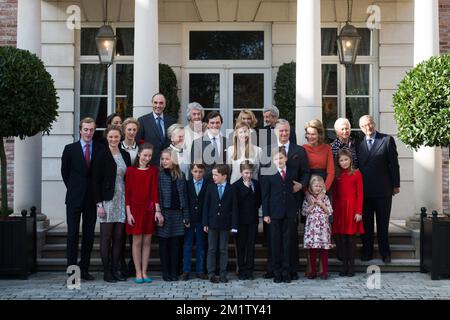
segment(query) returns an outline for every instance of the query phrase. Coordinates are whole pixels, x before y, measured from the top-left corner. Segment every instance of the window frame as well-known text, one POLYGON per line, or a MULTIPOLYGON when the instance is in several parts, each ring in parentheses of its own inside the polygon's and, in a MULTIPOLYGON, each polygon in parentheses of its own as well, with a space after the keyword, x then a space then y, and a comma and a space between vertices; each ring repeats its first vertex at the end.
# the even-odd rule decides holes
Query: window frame
MULTIPOLYGON (((375 122, 379 123, 379 33, 377 29, 372 29, 371 45, 371 55, 367 56, 358 56, 356 60, 355 64, 369 65, 369 114, 374 117, 375 122)), ((361 97, 358 95, 346 95, 346 68, 344 65, 340 64, 338 55, 335 56, 321 56, 321 66, 328 64, 337 65, 337 117, 346 117, 346 97, 361 97)), ((346 23, 323 23, 320 28, 337 28, 338 35, 345 24, 346 23)), ((365 23, 351 23, 357 28, 365 28, 367 27, 365 23)), ((356 128, 352 127, 352 131, 358 132, 361 131, 359 127, 356 128)), ((326 131, 334 131, 334 128, 325 128, 326 131)), ((326 95, 322 93, 322 98, 329 96, 331 97, 334 95, 326 95)), ((367 97, 367 95, 363 95, 362 97, 367 97)))

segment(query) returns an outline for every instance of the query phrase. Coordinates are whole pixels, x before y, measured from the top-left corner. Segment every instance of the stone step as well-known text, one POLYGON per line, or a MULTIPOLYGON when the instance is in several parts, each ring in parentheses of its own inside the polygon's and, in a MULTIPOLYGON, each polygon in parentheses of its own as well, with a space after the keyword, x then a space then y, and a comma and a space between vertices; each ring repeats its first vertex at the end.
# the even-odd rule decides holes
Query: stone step
MULTIPOLYGON (((374 265, 380 267, 381 272, 419 272, 420 260, 418 259, 393 259, 391 263, 387 264, 383 263, 380 259, 375 259, 367 262, 363 262, 356 258, 355 265, 356 272, 366 272, 368 267, 374 265)), ((37 271, 65 271, 67 261, 63 258, 48 258, 44 259, 37 259, 37 271)), ((160 271, 160 260, 157 258, 151 258, 149 261, 149 269, 150 273, 160 271)), ((336 272, 340 270, 341 262, 333 258, 329 258, 329 268, 330 272, 336 272)), ((102 267, 101 260, 97 258, 91 258, 91 264, 90 271, 102 271, 102 267)), ((255 261, 255 271, 265 271, 266 265, 266 258, 257 258, 255 261)), ((236 261, 234 257, 230 257, 228 267, 227 269, 231 272, 234 270, 236 261)), ((300 259, 300 265, 302 273, 306 267, 306 259, 300 259)))

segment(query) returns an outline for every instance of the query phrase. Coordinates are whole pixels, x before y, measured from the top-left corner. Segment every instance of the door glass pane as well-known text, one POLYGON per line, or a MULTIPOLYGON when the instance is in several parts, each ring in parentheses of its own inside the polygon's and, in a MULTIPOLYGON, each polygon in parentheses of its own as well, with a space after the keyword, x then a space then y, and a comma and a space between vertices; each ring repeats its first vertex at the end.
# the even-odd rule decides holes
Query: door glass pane
POLYGON ((346 95, 369 95, 369 84, 370 66, 368 65, 356 64, 346 68, 346 95))
POLYGON ((134 55, 134 28, 117 28, 116 30, 117 42, 117 47, 116 51, 117 55, 122 55, 120 56, 127 55, 134 55))
POLYGON ((350 98, 346 98, 346 118, 350 121, 352 129, 359 129, 359 118, 364 115, 369 114, 369 98, 354 98, 348 97, 350 98))
POLYGON ((189 31, 189 60, 264 60, 264 31, 189 31))
POLYGON ((133 103, 133 64, 117 64, 116 67, 116 112, 120 114, 123 119, 132 116, 132 108, 130 108, 133 103))
POLYGON ((80 64, 80 95, 107 95, 107 71, 104 65, 94 64, 80 64))
POLYGON ((337 28, 321 28, 321 52, 322 56, 336 56, 337 54, 337 28))
POLYGON ((322 66, 322 94, 325 95, 337 95, 337 65, 333 64, 325 64, 323 65, 322 66))
POLYGON ((252 109, 262 109, 264 106, 264 74, 260 73, 259 74, 251 73, 253 74, 238 73, 234 73, 233 76, 233 109, 246 109, 244 108, 252 109))
POLYGON ((93 118, 96 122, 97 128, 105 128, 106 123, 107 111, 107 97, 80 97, 80 119, 87 117, 93 118))
POLYGON ((220 108, 220 74, 207 73, 203 74, 191 73, 189 76, 189 102, 197 102, 201 104, 204 108, 211 109, 216 109, 218 112, 220 108))
POLYGON ((338 112, 338 106, 337 97, 323 97, 322 100, 322 114, 323 124, 325 128, 326 129, 330 129, 332 130, 327 130, 327 136, 331 139, 333 138, 334 134, 334 124, 337 118, 338 112))
POLYGON ((81 31, 81 42, 80 47, 81 55, 93 55, 97 56, 98 54, 95 39, 95 37, 98 32, 99 28, 82 28, 81 31))
POLYGON ((358 33, 361 37, 361 40, 359 46, 357 55, 360 55, 367 56, 371 55, 371 30, 366 28, 357 28, 358 33))

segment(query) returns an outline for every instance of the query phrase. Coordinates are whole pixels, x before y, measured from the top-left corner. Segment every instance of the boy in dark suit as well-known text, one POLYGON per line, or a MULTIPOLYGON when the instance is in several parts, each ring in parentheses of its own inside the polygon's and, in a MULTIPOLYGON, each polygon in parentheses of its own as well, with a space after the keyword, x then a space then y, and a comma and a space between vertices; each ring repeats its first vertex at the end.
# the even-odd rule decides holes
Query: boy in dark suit
POLYGON ((90 118, 85 118, 80 121, 80 140, 65 146, 62 156, 61 163, 61 174, 67 190, 65 202, 66 204, 67 234, 67 265, 77 265, 80 222, 82 216, 82 234, 81 257, 79 264, 81 271, 81 278, 84 280, 94 280, 94 278, 88 271, 90 264, 90 258, 94 240, 94 234, 97 215, 96 212, 96 206, 93 198, 92 183, 92 164, 95 158, 104 147, 99 143, 93 141, 96 125, 94 119, 90 118))
POLYGON ((201 279, 208 279, 204 271, 205 249, 205 235, 202 224, 202 217, 203 205, 207 186, 207 182, 203 178, 205 170, 205 166, 202 164, 190 164, 192 178, 187 182, 188 201, 190 218, 190 222, 185 229, 183 257, 183 273, 181 277, 184 281, 189 279, 191 268, 191 263, 192 249, 195 240, 196 254, 196 269, 197 277, 201 279))
POLYGON ((262 204, 264 220, 269 226, 271 251, 274 273, 274 282, 279 283, 283 281, 287 283, 291 282, 292 247, 294 243, 296 228, 296 216, 298 209, 297 199, 293 192, 293 180, 290 171, 286 168, 287 155, 284 147, 280 147, 272 152, 272 158, 277 170, 276 174, 261 176, 262 200, 262 204))
POLYGON ((208 245, 207 266, 209 279, 213 283, 228 282, 226 269, 228 261, 228 246, 229 232, 237 233, 238 223, 238 211, 235 187, 227 182, 229 174, 229 167, 224 164, 217 164, 212 171, 212 178, 214 182, 208 185, 205 197, 205 201, 203 209, 203 221, 204 231, 208 233, 208 245), (219 247, 220 256, 219 261, 220 278, 215 277, 217 247, 219 247))
POLYGON ((237 195, 238 207, 238 218, 239 222, 237 238, 237 254, 239 270, 239 280, 253 280, 255 243, 259 220, 259 209, 261 205, 261 190, 258 180, 252 179, 253 165, 248 160, 242 162, 240 165, 241 178, 233 184, 235 187, 237 195))

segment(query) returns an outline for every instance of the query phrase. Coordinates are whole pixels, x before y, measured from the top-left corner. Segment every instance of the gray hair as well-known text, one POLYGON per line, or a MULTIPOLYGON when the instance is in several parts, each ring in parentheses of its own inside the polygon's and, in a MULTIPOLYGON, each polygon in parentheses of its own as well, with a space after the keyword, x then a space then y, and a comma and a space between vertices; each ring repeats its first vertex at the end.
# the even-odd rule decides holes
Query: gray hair
POLYGON ((345 125, 349 127, 351 130, 351 125, 349 120, 346 118, 339 118, 335 121, 334 126, 334 128, 336 132, 339 130, 340 126, 345 125))
POLYGON ((278 119, 276 123, 275 128, 279 127, 277 126, 285 125, 289 126, 290 129, 290 125, 289 121, 288 121, 285 119, 278 119))
POLYGON ((361 125, 361 121, 365 119, 369 120, 371 123, 375 125, 375 122, 373 116, 369 115, 364 115, 360 117, 359 121, 360 127, 361 125))
POLYGON ((176 124, 172 124, 167 130, 167 136, 168 136, 170 140, 172 140, 172 136, 178 131, 180 130, 184 130, 184 126, 180 125, 182 124, 174 123, 176 124))
POLYGON ((264 107, 263 112, 263 114, 267 112, 270 112, 272 116, 274 116, 278 118, 279 116, 279 109, 274 105, 269 105, 271 106, 264 107))
POLYGON ((195 109, 200 111, 203 119, 205 114, 204 109, 200 103, 196 102, 193 102, 188 104, 186 113, 187 115, 187 120, 190 121, 191 119, 191 114, 193 109, 195 109))

